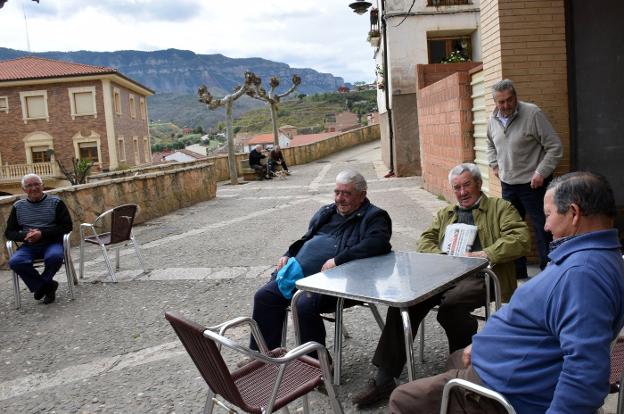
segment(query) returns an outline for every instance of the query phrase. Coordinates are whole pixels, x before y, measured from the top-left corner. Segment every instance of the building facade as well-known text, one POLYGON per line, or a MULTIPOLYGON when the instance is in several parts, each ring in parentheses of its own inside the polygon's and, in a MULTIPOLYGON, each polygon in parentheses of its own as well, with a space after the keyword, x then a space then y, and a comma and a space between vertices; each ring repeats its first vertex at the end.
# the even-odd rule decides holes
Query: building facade
POLYGON ((126 77, 114 69, 31 57, 0 61, 0 126, 0 181, 12 181, 28 172, 35 172, 50 180, 61 176, 56 164, 57 160, 70 168, 72 158, 88 160, 94 162, 94 171, 105 171, 151 163, 151 149, 148 125, 147 97, 153 95, 153 91, 126 77))

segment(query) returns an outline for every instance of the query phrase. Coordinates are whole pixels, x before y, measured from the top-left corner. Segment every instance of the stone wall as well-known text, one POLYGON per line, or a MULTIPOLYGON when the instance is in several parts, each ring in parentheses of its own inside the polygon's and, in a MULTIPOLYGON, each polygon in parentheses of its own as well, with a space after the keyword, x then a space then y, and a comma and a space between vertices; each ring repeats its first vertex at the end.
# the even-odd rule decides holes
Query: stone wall
MULTIPOLYGON (((179 209, 214 198, 216 194, 216 176, 213 164, 206 162, 180 167, 173 169, 148 173, 127 177, 115 178, 86 184, 52 190, 47 193, 59 196, 66 204, 72 216, 74 227, 72 242, 77 243, 79 239, 79 223, 92 222, 101 213, 117 205, 128 203, 139 204, 140 212, 137 218, 138 223, 165 215, 179 209)), ((4 247, 4 231, 13 203, 20 197, 15 196, 0 199, 0 228, 2 236, 0 241, 4 247)), ((1 248, 0 264, 6 264, 6 250, 1 248)))

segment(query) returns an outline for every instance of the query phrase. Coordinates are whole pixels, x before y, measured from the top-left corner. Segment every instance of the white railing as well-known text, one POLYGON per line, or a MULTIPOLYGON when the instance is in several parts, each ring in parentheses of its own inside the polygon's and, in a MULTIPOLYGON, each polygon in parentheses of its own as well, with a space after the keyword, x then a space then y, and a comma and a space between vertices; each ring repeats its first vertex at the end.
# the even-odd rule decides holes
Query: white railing
POLYGON ((46 176, 54 176, 54 163, 50 162, 45 162, 41 163, 22 164, 6 165, 0 166, 0 179, 11 179, 20 178, 29 173, 34 173, 43 177, 46 176))

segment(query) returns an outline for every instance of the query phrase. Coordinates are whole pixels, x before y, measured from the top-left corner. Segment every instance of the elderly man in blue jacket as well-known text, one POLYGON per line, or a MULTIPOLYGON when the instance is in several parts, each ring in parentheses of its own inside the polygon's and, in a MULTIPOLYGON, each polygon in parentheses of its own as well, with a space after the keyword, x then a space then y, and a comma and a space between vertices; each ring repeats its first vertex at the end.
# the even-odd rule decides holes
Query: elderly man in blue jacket
MULTIPOLYGON (((398 387, 391 396, 390 413, 439 413, 443 385, 453 378, 462 378, 487 387, 504 395, 519 414, 545 413, 594 414, 602 404, 609 390, 610 344, 624 326, 624 267, 617 230, 612 227, 616 209, 612 188, 603 177, 587 172, 575 172, 555 179, 549 186, 544 199, 545 229, 553 234, 549 256, 550 262, 542 272, 516 290, 510 302, 490 318, 482 331, 474 336, 472 345, 451 355, 448 372, 432 377, 418 380, 398 387)), ((502 407, 484 398, 479 399, 469 393, 456 393, 453 413, 503 413, 502 407)))
MULTIPOLYGON (((351 170, 344 170, 337 175, 334 193, 335 202, 320 208, 311 219, 308 230, 302 238, 294 242, 280 259, 270 281, 257 291, 254 298, 253 319, 257 322, 270 350, 280 346, 283 323, 292 293, 284 284, 280 283, 283 270, 296 273, 301 277, 323 271, 353 260, 390 253, 391 220, 387 212, 371 204, 366 196, 367 186, 365 178, 358 172, 351 170)), ((297 304, 302 342, 315 341, 324 345, 326 332, 320 313, 334 312, 337 298, 318 294, 309 294, 302 297, 297 304)), ((257 345, 252 337, 251 348, 258 350, 257 345)))

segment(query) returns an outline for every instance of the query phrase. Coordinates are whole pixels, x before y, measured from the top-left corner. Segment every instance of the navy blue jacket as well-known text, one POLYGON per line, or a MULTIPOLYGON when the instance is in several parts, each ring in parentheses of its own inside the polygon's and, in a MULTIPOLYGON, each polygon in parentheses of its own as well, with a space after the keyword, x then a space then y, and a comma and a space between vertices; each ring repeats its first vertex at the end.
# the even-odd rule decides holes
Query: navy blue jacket
MULTIPOLYGON (((342 229, 342 233, 337 234, 338 248, 338 253, 334 258, 335 264, 339 265, 350 261, 385 254, 391 251, 390 239, 392 232, 392 225, 390 217, 386 211, 375 206, 366 198, 358 210, 350 215, 342 229)), ((321 207, 321 209, 311 218, 308 230, 305 235, 290 246, 284 256, 294 257, 306 241, 310 240, 322 225, 328 222, 333 214, 338 214, 335 203, 321 207)))

